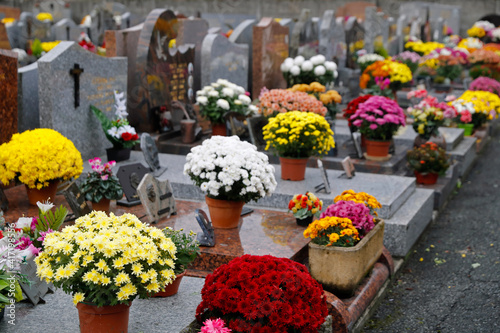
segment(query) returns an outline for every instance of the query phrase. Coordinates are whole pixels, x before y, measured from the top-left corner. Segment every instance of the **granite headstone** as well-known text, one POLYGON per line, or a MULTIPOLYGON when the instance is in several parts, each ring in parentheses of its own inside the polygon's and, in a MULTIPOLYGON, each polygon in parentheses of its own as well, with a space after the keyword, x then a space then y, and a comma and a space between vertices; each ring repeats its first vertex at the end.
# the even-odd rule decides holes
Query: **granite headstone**
POLYGON ((304 8, 302 10, 298 20, 293 27, 293 29, 290 35, 289 46, 289 51, 290 57, 296 57, 299 53, 299 49, 301 42, 301 36, 305 29, 306 23, 310 20, 311 10, 304 8))
POLYGON ((43 0, 45 1, 40 1, 33 11, 35 15, 41 12, 48 13, 52 15, 54 22, 57 22, 65 18, 71 18, 71 8, 68 4, 67 6, 65 1, 57 0, 43 0))
POLYGON ((167 170, 167 168, 160 165, 159 158, 159 154, 158 149, 154 140, 148 133, 142 133, 140 145, 146 162, 149 166, 152 171, 154 176, 157 177, 164 173, 163 172, 167 170))
POLYGON ((280 67, 282 63, 289 55, 289 32, 287 27, 282 26, 271 18, 263 18, 258 25, 253 27, 253 46, 252 50, 253 54, 252 63, 253 63, 252 70, 253 75, 252 84, 252 97, 257 99, 263 87, 270 89, 286 88, 286 82, 281 72, 280 67))
POLYGON ((194 91, 200 90, 202 86, 201 72, 202 46, 203 41, 208 32, 208 22, 202 19, 183 19, 179 21, 179 25, 178 36, 176 42, 177 45, 193 44, 195 45, 194 82, 193 87, 194 91))
POLYGON ((355 17, 349 17, 347 21, 345 26, 346 44, 347 45, 346 50, 346 67, 351 68, 356 68, 356 63, 353 58, 353 53, 357 48, 357 44, 364 42, 365 32, 364 28, 360 25, 355 17))
POLYGON ((54 40, 67 41, 77 41, 81 33, 86 30, 76 24, 73 20, 68 18, 64 18, 52 26, 51 31, 54 40))
POLYGON ((17 20, 19 20, 21 14, 21 10, 19 8, 15 7, 4 6, 0 6, 0 19, 3 18, 13 18, 17 20))
POLYGON ((0 131, 0 144, 10 141, 13 134, 18 132, 18 84, 17 71, 18 65, 16 52, 0 49, 0 131))
POLYGON ((228 40, 233 43, 248 45, 248 63, 247 82, 248 86, 247 87, 248 91, 252 92, 252 74, 253 54, 252 50, 253 44, 253 28, 258 22, 254 19, 250 19, 242 22, 236 27, 231 35, 228 40))
POLYGON ((332 10, 327 10, 324 14, 320 28, 319 43, 319 53, 325 56, 326 59, 330 61, 334 59, 334 43, 333 34, 335 30, 336 25, 334 11, 332 10))
POLYGON ((320 22, 319 18, 315 17, 307 20, 300 34, 298 51, 298 55, 301 55, 308 59, 318 54, 319 52, 319 28, 320 22))
POLYGON ((229 41, 225 37, 220 35, 210 34, 203 39, 201 58, 201 86, 205 86, 210 84, 218 79, 225 79, 244 88, 246 90, 248 89, 247 78, 248 70, 248 45, 242 44, 236 44, 229 41))
POLYGON ((27 130, 31 130, 40 127, 40 120, 38 90, 38 64, 36 61, 35 63, 22 67, 18 69, 18 132, 22 133, 27 130))
POLYGON ((8 34, 7 35, 7 30, 4 24, 0 22, 0 49, 9 50, 11 49, 11 47, 8 34))
POLYGON ((201 18, 206 20, 209 24, 210 28, 215 27, 220 27, 222 33, 226 33, 231 30, 234 30, 241 23, 246 20, 255 20, 257 16, 246 14, 234 14, 212 13, 202 13, 201 18))
POLYGON ((73 214, 72 218, 75 219, 88 214, 91 212, 91 208, 88 205, 84 195, 83 195, 78 187, 74 181, 63 193, 71 209, 73 214))
MULTIPOLYGON (((178 30, 178 20, 176 16, 171 10, 155 9, 148 14, 140 34, 137 49, 135 64, 135 71, 129 81, 129 91, 127 103, 129 111, 129 118, 131 125, 141 132, 156 132, 159 128, 159 118, 155 111, 157 107, 168 105, 172 99, 169 89, 170 79, 175 80, 172 72, 187 70, 187 63, 184 67, 177 67, 173 62, 169 47, 170 40, 177 38, 178 30)), ((176 84, 177 91, 181 90, 181 84, 176 84)), ((192 63, 194 59, 194 49, 193 52, 192 63)), ((187 95, 187 91, 181 91, 187 95)))
POLYGON ((114 118, 114 91, 125 92, 127 86, 126 79, 127 58, 105 58, 85 50, 74 42, 62 42, 51 51, 38 60, 38 86, 40 127, 55 129, 72 141, 85 159, 95 156, 104 155, 106 147, 111 145, 106 139, 98 120, 90 110, 90 105, 97 107, 110 118, 114 118))

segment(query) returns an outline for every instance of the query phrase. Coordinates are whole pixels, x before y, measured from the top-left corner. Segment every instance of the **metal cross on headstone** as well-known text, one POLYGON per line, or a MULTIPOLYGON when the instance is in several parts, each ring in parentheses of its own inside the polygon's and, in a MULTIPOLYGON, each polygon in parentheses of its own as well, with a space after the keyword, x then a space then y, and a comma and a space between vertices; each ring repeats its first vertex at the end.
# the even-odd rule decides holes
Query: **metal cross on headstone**
POLYGON ((84 72, 84 68, 80 68, 80 65, 75 63, 73 68, 71 69, 70 70, 70 75, 72 75, 75 81, 74 84, 74 101, 75 108, 79 107, 80 103, 80 93, 79 95, 80 85, 79 76, 84 72))

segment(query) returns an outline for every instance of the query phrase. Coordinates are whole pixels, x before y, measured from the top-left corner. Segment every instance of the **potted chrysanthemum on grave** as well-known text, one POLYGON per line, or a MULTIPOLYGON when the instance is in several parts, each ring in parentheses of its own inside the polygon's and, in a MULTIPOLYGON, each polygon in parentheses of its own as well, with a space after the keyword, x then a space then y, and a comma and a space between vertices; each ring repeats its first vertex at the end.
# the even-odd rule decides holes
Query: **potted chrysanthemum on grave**
POLYGON ((118 162, 129 159, 131 150, 139 141, 139 137, 134 127, 130 126, 127 117, 128 113, 126 107, 126 99, 123 92, 119 94, 116 90, 114 93, 115 101, 115 120, 109 120, 105 114, 95 106, 91 105, 90 108, 99 120, 101 124, 107 139, 113 144, 113 147, 106 149, 108 161, 114 161, 118 162))
POLYGON ((304 237, 312 239, 309 245, 309 268, 312 276, 323 285, 325 289, 344 296, 350 296, 379 258, 383 249, 384 222, 376 217, 375 209, 381 207, 380 203, 373 197, 363 192, 357 193, 349 189, 335 198, 334 203, 323 212, 319 220, 313 222, 304 232, 304 237))
POLYGON ((29 130, 18 134, 14 134, 9 142, 0 145, 0 182, 7 186, 11 181, 18 181, 26 185, 29 201, 33 206, 39 201, 46 201, 49 197, 53 199, 56 195, 58 183, 62 180, 67 180, 79 177, 83 170, 83 162, 80 153, 71 141, 53 129, 39 128, 40 129, 29 130))
POLYGON ((416 181, 419 184, 433 185, 437 182, 439 175, 443 175, 449 167, 449 157, 444 149, 431 142, 427 142, 418 147, 414 147, 412 150, 408 151, 406 157, 410 168, 415 171, 416 181))
POLYGON ((241 211, 244 204, 250 201, 259 199, 266 196, 270 196, 274 191, 277 185, 274 175, 274 167, 269 164, 268 156, 258 151, 256 147, 248 142, 242 141, 236 136, 227 137, 221 136, 215 136, 206 140, 200 145, 192 148, 190 153, 186 157, 186 162, 184 166, 184 174, 189 176, 195 185, 204 193, 214 228, 234 228, 238 227, 241 211))
POLYGON ((297 194, 289 201, 288 208, 293 214, 296 219, 297 224, 301 226, 308 226, 312 222, 314 217, 319 217, 322 209, 323 201, 322 201, 312 193, 307 191, 305 194, 297 194))
POLYGON ((289 259, 272 257, 268 255, 262 256, 243 255, 219 267, 211 274, 206 277, 204 286, 201 293, 202 301, 198 306, 196 312, 196 319, 200 324, 208 319, 214 319, 223 318, 229 329, 235 332, 253 332, 257 330, 261 332, 318 332, 328 314, 326 302, 321 285, 311 277, 305 266, 289 259))
POLYGON ((403 111, 395 101, 389 98, 381 96, 372 96, 363 103, 359 105, 357 110, 350 118, 352 125, 357 127, 362 135, 363 133, 366 138, 366 155, 370 158, 387 158, 389 151, 390 141, 400 126, 406 126, 406 117, 403 111))
POLYGON ((127 332, 129 307, 135 298, 147 299, 174 279, 174 263, 176 248, 172 241, 164 235, 160 229, 145 225, 135 215, 127 214, 117 216, 95 211, 76 220, 75 225, 65 227, 62 231, 50 233, 44 239, 44 250, 35 260, 37 267, 37 275, 69 294, 73 295, 73 301, 78 308, 80 321, 80 331, 88 333, 105 332, 127 332))
POLYGON ((336 63, 331 61, 327 61, 324 55, 316 55, 307 60, 302 56, 298 56, 294 58, 286 58, 281 65, 281 70, 289 88, 296 84, 309 84, 313 82, 318 82, 325 86, 331 85, 338 76, 336 63))
POLYGON ((263 127, 264 140, 266 141, 266 150, 273 148, 280 158, 281 170, 281 178, 286 180, 299 181, 304 179, 307 162, 310 156, 314 155, 319 156, 327 154, 335 145, 332 131, 330 125, 323 116, 308 112, 291 111, 286 113, 279 114, 275 117, 269 119, 269 123, 263 127))
POLYGON ((110 200, 120 200, 123 196, 123 190, 118 178, 112 173, 112 167, 116 165, 116 161, 110 161, 102 165, 100 158, 96 157, 88 161, 93 171, 88 173, 87 177, 80 186, 80 189, 86 200, 91 201, 93 210, 100 210, 105 212, 109 212, 110 200))
POLYGON ((251 115, 257 111, 257 107, 251 104, 251 100, 247 91, 242 87, 223 79, 218 79, 217 81, 205 87, 197 92, 196 102, 199 106, 201 115, 210 121, 212 126, 212 135, 217 135, 226 136, 226 124, 225 117, 227 113, 232 112, 238 113, 247 116, 251 115))
POLYGON ((455 108, 460 115, 459 122, 462 117, 462 112, 465 112, 465 108, 471 115, 471 119, 470 123, 473 124, 474 131, 486 125, 487 122, 497 117, 500 112, 500 97, 497 95, 488 91, 477 91, 467 90, 460 96, 454 100, 450 101, 449 104, 455 108))

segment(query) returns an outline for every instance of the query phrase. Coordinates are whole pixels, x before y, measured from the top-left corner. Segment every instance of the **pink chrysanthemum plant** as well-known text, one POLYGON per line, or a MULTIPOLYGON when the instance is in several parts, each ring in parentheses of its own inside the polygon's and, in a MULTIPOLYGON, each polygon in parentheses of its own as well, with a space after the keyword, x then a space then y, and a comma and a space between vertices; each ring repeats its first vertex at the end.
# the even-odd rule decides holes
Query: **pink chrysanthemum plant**
POLYGON ((228 333, 232 332, 232 330, 226 327, 225 321, 219 318, 218 319, 210 320, 212 319, 208 319, 202 324, 204 325, 201 329, 201 333, 228 333))
POLYGON ((115 161, 106 162, 103 166, 100 158, 97 157, 88 161, 93 171, 94 172, 89 172, 87 178, 81 183, 80 189, 86 200, 97 203, 101 201, 104 198, 111 200, 120 200, 123 196, 123 191, 120 183, 117 177, 113 175, 112 168, 116 165, 115 161))
POLYGON ((358 231, 361 238, 374 228, 375 222, 370 210, 365 204, 353 201, 347 201, 341 200, 329 206, 326 211, 321 214, 320 219, 327 217, 336 217, 347 218, 351 220, 353 225, 358 231))
POLYGON ((401 107, 393 100, 389 98, 381 96, 373 96, 363 103, 359 105, 357 110, 350 118, 353 125, 359 128, 360 133, 365 135, 367 139, 377 141, 386 141, 391 140, 393 136, 400 126, 405 126, 406 122, 406 117, 401 107))

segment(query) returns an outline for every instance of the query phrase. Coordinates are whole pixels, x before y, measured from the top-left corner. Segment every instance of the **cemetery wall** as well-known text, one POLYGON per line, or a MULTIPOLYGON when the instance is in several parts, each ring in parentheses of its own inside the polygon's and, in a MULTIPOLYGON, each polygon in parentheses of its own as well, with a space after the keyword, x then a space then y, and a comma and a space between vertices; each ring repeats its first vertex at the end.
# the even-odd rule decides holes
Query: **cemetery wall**
MULTIPOLYGON (((197 13, 240 14, 255 15, 258 19, 265 16, 298 18, 302 8, 310 8, 312 16, 321 16, 326 10, 338 8, 351 1, 343 0, 326 1, 322 0, 198 0, 115 0, 125 5, 135 14, 145 17, 154 8, 169 8, 187 15, 197 15, 197 13)), ((460 34, 464 35, 467 29, 482 16, 493 13, 500 13, 500 0, 477 0, 473 1, 459 0, 448 0, 430 1, 431 2, 447 5, 461 6, 461 29, 460 34)), ((78 22, 82 19, 81 15, 89 13, 94 5, 103 1, 91 0, 67 0, 71 5, 74 21, 78 22)), ((386 13, 394 17, 398 16, 400 4, 410 2, 410 0, 378 0, 376 1, 366 1, 375 3, 386 13)), ((36 0, 0 0, 0 4, 19 7, 24 11, 31 11, 36 0)))

